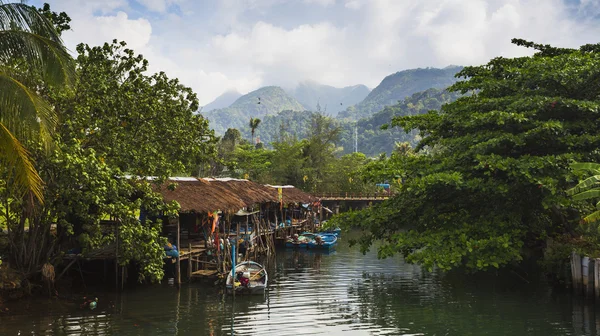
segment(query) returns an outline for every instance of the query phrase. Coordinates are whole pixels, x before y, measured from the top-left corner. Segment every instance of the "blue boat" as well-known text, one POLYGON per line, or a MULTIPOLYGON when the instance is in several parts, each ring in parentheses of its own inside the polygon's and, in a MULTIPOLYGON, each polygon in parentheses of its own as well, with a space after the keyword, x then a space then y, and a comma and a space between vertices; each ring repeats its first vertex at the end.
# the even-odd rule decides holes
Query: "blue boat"
POLYGON ((338 237, 340 237, 341 233, 341 228, 337 227, 335 228, 329 228, 324 231, 323 232, 323 233, 334 234, 338 237))
POLYGON ((308 243, 308 249, 324 250, 329 251, 335 248, 335 246, 337 243, 337 236, 334 234, 325 233, 315 234, 315 238, 308 243))
POLYGON ((292 237, 287 239, 286 244, 285 243, 286 248, 302 248, 306 249, 308 246, 308 244, 313 238, 311 233, 303 233, 302 235, 298 236, 299 235, 295 235, 292 237), (310 235, 308 236, 305 235, 310 235))

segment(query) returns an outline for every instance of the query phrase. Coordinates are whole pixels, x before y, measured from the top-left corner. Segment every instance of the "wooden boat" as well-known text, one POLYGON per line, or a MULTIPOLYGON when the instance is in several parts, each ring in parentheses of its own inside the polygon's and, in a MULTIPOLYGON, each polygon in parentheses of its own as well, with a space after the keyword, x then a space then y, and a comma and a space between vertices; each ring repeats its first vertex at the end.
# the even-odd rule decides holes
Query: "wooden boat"
POLYGON ((235 272, 229 272, 226 282, 227 293, 232 294, 235 287, 235 294, 263 294, 268 284, 268 276, 265 267, 260 264, 253 261, 245 261, 235 266, 235 272))
POLYGON ((324 250, 329 251, 334 248, 337 243, 337 236, 334 234, 325 233, 315 234, 315 238, 308 243, 308 248, 313 249, 324 250))

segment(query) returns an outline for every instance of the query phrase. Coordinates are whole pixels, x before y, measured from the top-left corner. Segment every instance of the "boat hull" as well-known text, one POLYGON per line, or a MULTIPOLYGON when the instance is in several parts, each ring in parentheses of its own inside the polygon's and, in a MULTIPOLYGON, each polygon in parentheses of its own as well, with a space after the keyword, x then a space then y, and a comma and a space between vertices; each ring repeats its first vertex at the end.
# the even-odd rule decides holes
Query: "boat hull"
POLYGON ((268 284, 268 275, 265 268, 262 265, 252 261, 245 261, 235 266, 235 274, 239 272, 246 273, 250 276, 244 276, 247 280, 247 286, 239 285, 234 287, 234 283, 240 283, 235 280, 234 279, 231 271, 229 271, 226 282, 226 292, 233 295, 235 287, 235 294, 248 294, 252 295, 257 294, 264 294, 266 288, 268 284))

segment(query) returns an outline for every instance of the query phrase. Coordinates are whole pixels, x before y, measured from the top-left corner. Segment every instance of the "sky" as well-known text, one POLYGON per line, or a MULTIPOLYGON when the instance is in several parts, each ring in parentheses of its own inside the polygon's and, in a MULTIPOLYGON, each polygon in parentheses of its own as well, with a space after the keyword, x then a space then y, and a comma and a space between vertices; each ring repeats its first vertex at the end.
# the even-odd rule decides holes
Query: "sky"
POLYGON ((169 77, 176 77, 198 94, 201 105, 205 105, 227 90, 245 93, 266 85, 278 85, 289 89, 306 80, 339 87, 360 84, 373 88, 386 76, 401 70, 422 67, 444 67, 450 65, 479 65, 496 56, 514 57, 531 54, 529 50, 511 45, 510 40, 514 37, 565 47, 577 47, 583 44, 600 42, 600 0, 44 0, 29 0, 29 4, 39 6, 48 1, 54 11, 65 11, 72 19, 71 30, 63 33, 65 43, 73 53, 77 44, 99 45, 117 39, 127 42, 128 46, 149 60, 151 72, 165 71, 169 77))

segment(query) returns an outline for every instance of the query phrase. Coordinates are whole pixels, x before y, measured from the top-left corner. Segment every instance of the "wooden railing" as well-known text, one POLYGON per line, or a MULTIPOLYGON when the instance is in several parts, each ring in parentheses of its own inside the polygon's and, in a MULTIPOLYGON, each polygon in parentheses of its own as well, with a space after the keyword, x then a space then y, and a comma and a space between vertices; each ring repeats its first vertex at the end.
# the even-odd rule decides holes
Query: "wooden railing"
POLYGON ((371 200, 384 200, 389 198, 393 196, 393 193, 383 192, 376 192, 374 193, 328 193, 314 194, 314 196, 322 200, 366 200, 364 201, 371 200))

